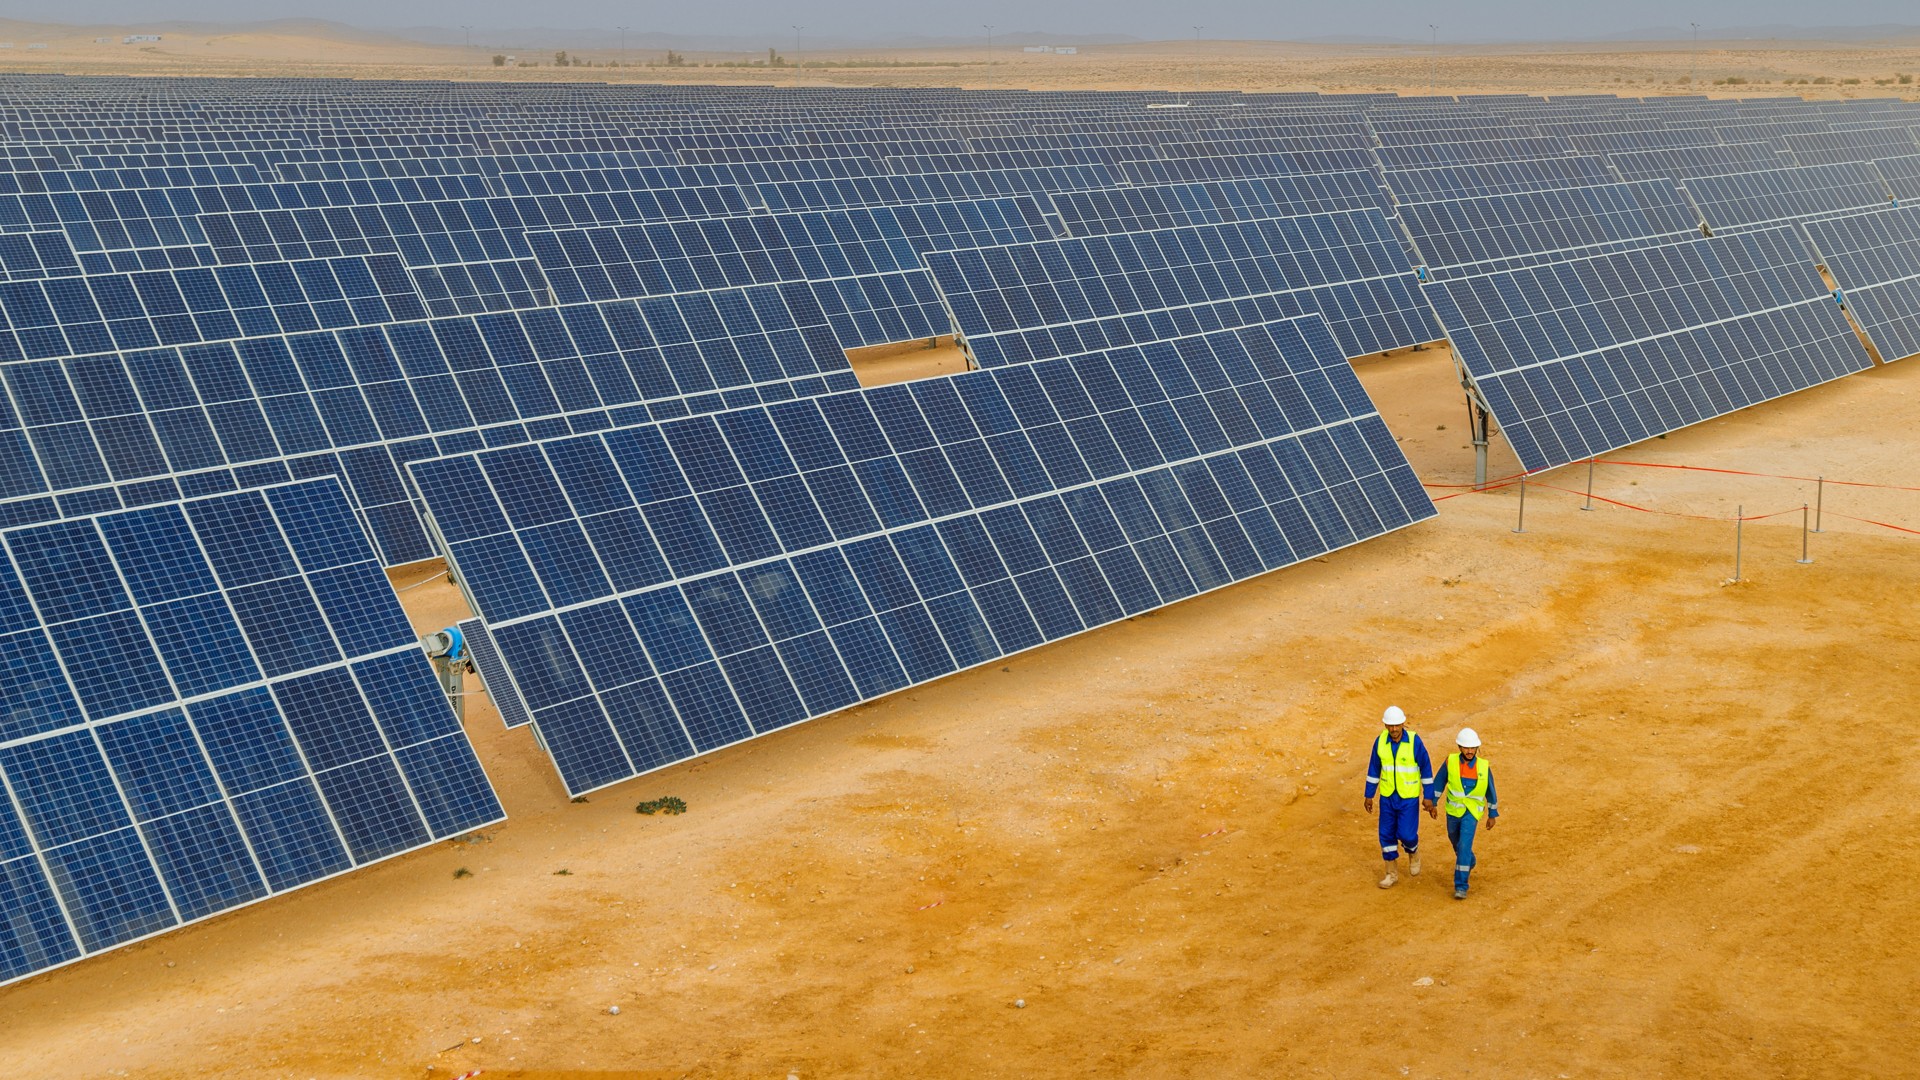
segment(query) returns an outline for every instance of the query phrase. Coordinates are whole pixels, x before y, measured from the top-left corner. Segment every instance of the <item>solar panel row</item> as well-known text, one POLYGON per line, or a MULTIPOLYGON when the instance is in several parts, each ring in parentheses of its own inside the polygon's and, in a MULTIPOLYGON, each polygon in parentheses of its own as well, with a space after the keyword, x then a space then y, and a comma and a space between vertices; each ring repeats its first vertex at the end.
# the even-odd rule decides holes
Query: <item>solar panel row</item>
POLYGON ((1811 263, 1794 229, 1779 227, 1438 282, 1426 287, 1456 354, 1526 468, 1531 471, 1576 461, 1869 367, 1872 363, 1811 263))
POLYGON ((1806 222, 1804 227, 1818 256, 1839 286, 1848 309, 1885 362, 1920 354, 1920 207, 1904 206, 1866 213, 1806 222))
POLYGON ((1186 333, 1317 313, 1325 317, 1345 356, 1357 356, 1437 339, 1438 333, 1391 223, 1376 209, 1038 242, 967 251, 929 253, 926 260, 970 356, 981 368, 1028 362, 1186 333))
POLYGON ((577 793, 1381 534, 1432 514, 1432 506, 1318 316, 1151 342, 937 380, 832 395, 415 464, 413 472, 456 567, 570 790, 577 793))

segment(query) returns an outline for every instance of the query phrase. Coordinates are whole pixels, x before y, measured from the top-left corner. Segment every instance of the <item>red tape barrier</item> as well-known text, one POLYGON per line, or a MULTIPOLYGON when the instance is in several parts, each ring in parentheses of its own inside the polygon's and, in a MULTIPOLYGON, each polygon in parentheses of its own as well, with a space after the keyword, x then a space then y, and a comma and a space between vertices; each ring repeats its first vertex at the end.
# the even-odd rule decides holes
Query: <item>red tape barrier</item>
POLYGON ((1686 471, 1694 471, 1765 478, 1785 479, 1808 483, 1822 483, 1839 486, 1869 488, 1914 492, 1920 492, 1920 486, 1910 486, 1849 481, 1790 475, 1687 465, 1642 462, 1613 459, 1595 459, 1595 464, 1614 465, 1686 471))
MULTIPOLYGON (((1723 468, 1596 458, 1592 464, 1699 472, 1828 484, 1836 486, 1910 492, 1920 492, 1920 486, 1914 486, 1851 481, 1723 468)), ((1802 507, 1790 507, 1782 511, 1738 517, 1703 515, 1661 510, 1638 505, 1577 489, 1568 488, 1535 480, 1527 486, 1573 495, 1643 513, 1703 521, 1754 521, 1787 515, 1802 507)), ((1431 499, 1435 504, 1465 495, 1499 491, 1524 483, 1528 474, 1523 472, 1492 479, 1483 484, 1453 484, 1423 483, 1424 488, 1446 490, 1451 493, 1431 499)), ((1920 529, 1824 510, 1823 515, 1866 524, 1905 534, 1920 535, 1920 529)))

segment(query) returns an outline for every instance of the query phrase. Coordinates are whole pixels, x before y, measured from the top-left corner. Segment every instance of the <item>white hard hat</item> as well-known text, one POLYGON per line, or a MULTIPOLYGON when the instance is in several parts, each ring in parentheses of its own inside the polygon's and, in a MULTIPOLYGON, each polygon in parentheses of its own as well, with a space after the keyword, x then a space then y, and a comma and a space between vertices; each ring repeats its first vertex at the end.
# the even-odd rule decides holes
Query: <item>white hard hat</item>
POLYGON ((1406 724, 1406 717, 1402 709, 1397 706, 1388 706, 1383 714, 1382 723, 1387 726, 1399 726, 1406 724))
POLYGON ((1456 738, 1457 745, 1467 748, 1478 748, 1481 744, 1481 739, 1471 727, 1461 729, 1456 738))

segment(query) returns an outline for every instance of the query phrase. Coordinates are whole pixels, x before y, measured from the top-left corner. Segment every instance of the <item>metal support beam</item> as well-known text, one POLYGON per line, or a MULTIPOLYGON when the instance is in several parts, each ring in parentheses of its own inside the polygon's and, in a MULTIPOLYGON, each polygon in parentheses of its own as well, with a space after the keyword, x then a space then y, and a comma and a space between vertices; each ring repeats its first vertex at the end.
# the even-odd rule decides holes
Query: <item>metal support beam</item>
POLYGON ((1470 433, 1475 453, 1475 487, 1485 487, 1488 477, 1489 435, 1490 419, 1488 411, 1478 402, 1470 397, 1468 401, 1470 433))

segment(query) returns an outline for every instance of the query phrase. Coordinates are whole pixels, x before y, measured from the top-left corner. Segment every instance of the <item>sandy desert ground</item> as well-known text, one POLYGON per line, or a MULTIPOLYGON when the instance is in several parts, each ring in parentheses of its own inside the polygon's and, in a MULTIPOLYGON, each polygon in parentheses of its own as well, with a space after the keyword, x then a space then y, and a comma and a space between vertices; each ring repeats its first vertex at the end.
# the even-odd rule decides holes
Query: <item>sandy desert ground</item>
MULTIPOLYGON (((1533 484, 1519 535, 1515 488, 1446 499, 1438 518, 1357 547, 569 802, 542 752, 476 697, 466 721, 512 819, 505 825, 0 990, 0 1076, 447 1078, 478 1068, 491 1078, 954 1076, 1850 1077, 1907 1075, 1920 954, 1907 925, 1920 862, 1908 808, 1920 537, 1839 516, 1920 527, 1920 491, 1828 485, 1826 525, 1801 566, 1798 512, 1745 527, 1744 580, 1733 585, 1734 511, 1789 511, 1815 499, 1810 482, 1603 464, 1596 494, 1679 517, 1580 502, 1584 465, 1533 484), (1449 899, 1444 833, 1428 823, 1427 875, 1382 893, 1372 823, 1359 807, 1365 749, 1387 702, 1403 704, 1437 750, 1466 722, 1486 735, 1507 816, 1484 840, 1472 900, 1449 899), (687 800, 685 816, 637 816, 633 804, 668 794, 687 800)), ((1906 360, 1621 452, 1627 460, 1920 487, 1920 360, 1906 360)), ((1445 350, 1364 360, 1358 369, 1424 479, 1442 486, 1471 480, 1465 409, 1445 350)), ((1590 90, 1643 69, 1668 85, 1688 60, 1673 52, 1440 57, 1440 88, 1590 90)), ((1416 53, 1259 56, 1226 50, 1201 68, 1207 84, 1348 89, 1415 82, 1416 53)), ((372 70, 339 56, 271 57, 258 41, 182 59, 146 57, 146 70, 453 76, 442 51, 372 70)), ((1766 50, 1767 71, 1875 77, 1920 64, 1920 50, 1766 50)), ((1154 85, 1182 60, 1088 51, 1077 68, 1033 66, 1031 85, 1154 85)), ((403 593, 422 632, 465 614, 457 592, 442 581, 403 593)), ((980 84, 966 67, 832 75, 980 84)), ((897 354, 895 374, 939 356, 897 354)), ((1493 472, 1514 467, 1497 442, 1493 472)))
MULTIPOLYGON (((512 818, 506 825, 0 991, 0 1076, 447 1078, 480 1067, 488 1077, 1189 1076, 1637 1077, 1888 1076, 1904 1073, 1919 951, 1906 927, 1919 861, 1903 793, 1915 670, 1919 537, 1830 518, 1801 566, 1798 515, 1746 526, 1743 582, 1732 586, 1732 524, 1640 513, 1535 486, 1520 535, 1514 489, 1444 500, 1440 518, 1327 557, 570 802, 526 731, 506 732, 483 703, 467 721, 512 818), (1443 834, 1428 826, 1427 875, 1381 892, 1371 820, 1359 808, 1365 749, 1386 702, 1403 704, 1436 747, 1471 722, 1498 766, 1505 818, 1483 843, 1471 900, 1450 899, 1443 834), (638 816, 633 804, 668 794, 687 800, 685 816, 638 816)), ((1631 449, 1629 459, 1911 485, 1920 362, 1893 364, 1631 449)), ((1438 485, 1470 480, 1460 401, 1444 349, 1365 361, 1359 370, 1423 476, 1438 485)), ((1701 472, 1601 466, 1599 495, 1679 514, 1798 507, 1812 485, 1701 472)), ((1829 512, 1920 526, 1920 492, 1828 486, 1829 512)), ((443 582, 404 594, 422 631, 464 612, 443 582)), ((1582 488, 1581 466, 1544 480, 1582 488)))
MULTIPOLYGON (((766 44, 794 64, 776 68, 737 66, 765 59, 765 52, 687 53, 685 67, 665 67, 663 50, 621 46, 617 30, 580 31, 577 41, 533 47, 480 33, 471 46, 433 46, 375 34, 332 35, 240 26, 165 34, 158 44, 121 44, 121 36, 153 27, 50 27, 0 19, 0 41, 12 40, 15 51, 0 50, 0 69, 67 73, 545 81, 557 80, 851 86, 943 86, 1051 89, 1233 89, 1261 91, 1496 93, 1614 93, 1631 96, 1698 92, 1717 96, 1904 97, 1920 96, 1920 82, 1898 83, 1901 72, 1920 78, 1920 40, 1855 43, 1765 40, 1639 43, 1460 45, 1441 38, 1436 47, 1221 41, 1088 45, 1072 56, 1027 54, 1010 45, 886 50, 811 50, 803 37, 798 51, 787 27, 767 27, 766 44), (593 67, 553 67, 559 47, 593 67), (514 66, 493 67, 494 54, 515 56, 514 66)), ((1424 22, 1415 22, 1406 31, 1424 38, 1424 22)))

